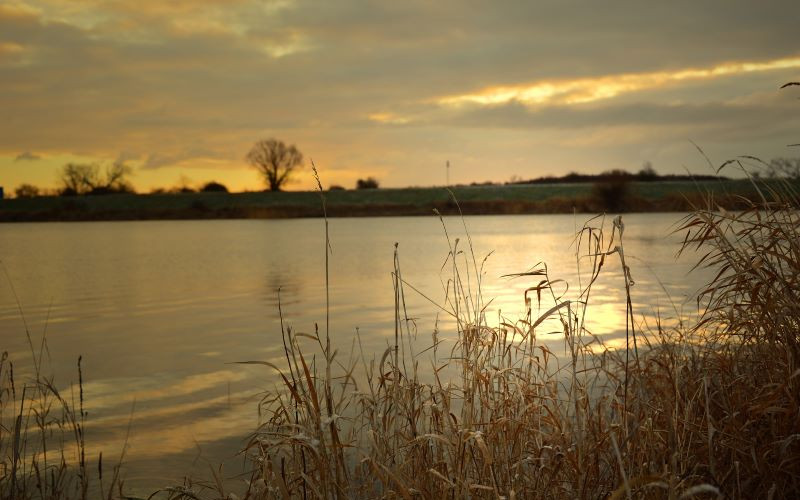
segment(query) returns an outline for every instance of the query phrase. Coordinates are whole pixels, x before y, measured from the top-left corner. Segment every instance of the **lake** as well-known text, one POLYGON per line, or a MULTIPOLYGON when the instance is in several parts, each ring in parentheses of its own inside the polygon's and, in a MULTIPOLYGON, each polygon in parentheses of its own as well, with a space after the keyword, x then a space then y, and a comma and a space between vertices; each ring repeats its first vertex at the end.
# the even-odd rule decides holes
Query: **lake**
MULTIPOLYGON (((125 477, 133 493, 181 482, 183 474, 208 474, 208 463, 226 462, 226 474, 240 473, 242 460, 234 456, 258 423, 257 404, 264 392, 276 387, 276 375, 266 367, 231 364, 236 361, 269 360, 280 365, 283 358, 278 293, 284 322, 298 332, 314 332, 316 322, 325 328, 325 240, 323 219, 239 220, 0 224, 0 258, 6 274, 0 272, 0 349, 9 351, 19 379, 32 372, 30 350, 25 333, 26 322, 36 347, 45 331, 51 359, 45 373, 53 373, 58 386, 67 390, 78 380, 77 359, 82 356, 90 461, 102 449, 106 461, 119 454, 130 421, 131 429, 125 477)), ((333 342, 348 352, 358 328, 366 351, 379 357, 394 337, 394 296, 392 273, 396 242, 403 279, 419 291, 404 289, 408 314, 414 318, 419 338, 426 342, 436 326, 445 337, 454 329, 434 303, 443 304, 452 266, 445 265, 450 247, 440 218, 432 217, 350 218, 330 219, 330 331, 333 342)), ((536 276, 512 278, 502 276, 526 271, 546 261, 551 277, 565 279, 571 286, 566 296, 578 294, 574 235, 589 217, 580 215, 444 217, 451 244, 459 237, 460 263, 472 260, 463 224, 468 228, 477 265, 491 252, 484 266, 483 297, 492 300, 485 313, 490 323, 525 315, 524 292, 543 278, 536 276)), ((682 235, 672 234, 682 214, 633 214, 625 216, 624 250, 636 285, 631 289, 638 323, 660 316, 666 321, 695 312, 691 296, 710 277, 707 271, 690 271, 697 255, 675 258, 682 235)), ((625 346, 625 289, 618 256, 612 254, 594 287, 589 314, 591 329, 609 347, 625 346)))

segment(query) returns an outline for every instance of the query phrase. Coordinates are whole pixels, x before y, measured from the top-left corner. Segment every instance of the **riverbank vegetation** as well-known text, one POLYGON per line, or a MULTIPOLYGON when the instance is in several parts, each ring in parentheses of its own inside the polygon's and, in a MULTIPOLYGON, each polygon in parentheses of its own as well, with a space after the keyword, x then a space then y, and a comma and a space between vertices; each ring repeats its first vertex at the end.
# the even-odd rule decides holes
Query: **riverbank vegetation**
POLYGON ((44 335, 36 343, 26 325, 31 366, 25 375, 15 374, 14 360, 4 351, 0 357, 0 498, 9 500, 48 499, 129 498, 123 493, 124 485, 121 469, 125 456, 125 447, 109 455, 88 456, 87 452, 86 429, 88 414, 85 408, 81 359, 77 360, 78 383, 61 390, 53 378, 46 373, 50 355, 44 335))
MULTIPOLYGON (((744 208, 741 198, 751 198, 757 194, 748 180, 726 180, 643 182, 617 176, 584 183, 461 186, 450 188, 358 189, 354 190, 332 189, 326 192, 328 217, 431 215, 434 210, 445 215, 478 214, 594 213, 605 211, 626 212, 656 212, 687 211, 703 202, 704 197, 712 196, 734 208, 744 208), (459 202, 460 208, 455 205, 451 192, 459 202)), ((178 193, 120 194, 109 196, 45 196, 0 200, 0 222, 187 219, 221 219, 322 217, 317 194, 313 191, 229 193, 205 190, 198 193, 184 187, 178 193)), ((784 182, 776 179, 767 182, 778 183, 784 182)))
POLYGON ((268 417, 247 447, 256 470, 247 497, 264 498, 792 498, 800 487, 800 343, 800 236, 796 193, 790 186, 756 184, 759 194, 743 211, 730 212, 711 197, 683 221, 680 231, 686 234, 681 251, 699 250, 699 266, 712 266, 719 274, 698 294, 699 320, 641 324, 631 306, 632 272, 624 256, 624 223, 621 217, 604 227, 602 217, 587 224, 576 238, 576 260, 587 264, 590 278, 576 294, 565 295, 545 266, 520 274, 535 281, 525 297, 530 301, 529 317, 490 326, 480 292, 481 267, 468 242, 453 241, 446 268, 452 269, 444 312, 455 324, 453 332, 434 331, 432 344, 423 352, 417 348, 415 323, 405 310, 404 296, 410 292, 395 259, 396 331, 394 342, 382 355, 372 358, 355 348, 350 358, 332 350, 325 328, 311 336, 284 331, 286 363, 268 365, 281 372, 285 391, 266 396, 261 411, 268 417), (614 349, 586 328, 584 320, 592 314, 592 287, 611 259, 619 259, 628 298, 626 344, 614 349), (556 353, 543 341, 555 325, 564 340, 564 352, 556 353))
MULTIPOLYGON (((698 253, 698 266, 711 266, 716 276, 697 296, 698 317, 693 321, 677 310, 647 324, 632 306, 637 267, 625 258, 624 217, 594 217, 577 233, 572 250, 586 280, 567 290, 543 263, 514 277, 532 282, 524 297, 529 310, 523 319, 497 321, 486 314, 491 301, 482 295, 483 257, 475 254, 470 240, 448 239, 450 250, 444 265, 446 295, 437 325, 418 325, 405 305, 407 295, 417 293, 403 278, 399 252, 394 256, 395 332, 384 352, 365 352, 356 333, 350 353, 333 349, 327 320, 313 333, 299 333, 283 324, 284 360, 241 360, 279 373, 283 387, 266 394, 258 408, 264 420, 242 452, 250 467, 246 485, 237 487, 219 480, 161 491, 153 498, 315 498, 665 498, 792 498, 800 488, 800 226, 797 192, 790 183, 753 181, 752 198, 706 195, 680 225, 683 243, 676 251, 698 253), (618 281, 628 299, 618 305, 627 322, 625 342, 616 346, 588 328, 599 279, 618 281), (556 336, 564 341, 557 350, 550 340, 556 336)), ((99 487, 101 498, 123 497, 117 469, 87 460, 83 453, 83 402, 79 385, 68 398, 44 378, 22 384, 14 379, 12 365, 3 357, 0 442, 3 463, 0 492, 3 498, 89 498, 99 487)), ((42 359, 43 348, 32 345, 33 360, 42 359)), ((330 210, 330 193, 324 194, 322 210, 330 210)))

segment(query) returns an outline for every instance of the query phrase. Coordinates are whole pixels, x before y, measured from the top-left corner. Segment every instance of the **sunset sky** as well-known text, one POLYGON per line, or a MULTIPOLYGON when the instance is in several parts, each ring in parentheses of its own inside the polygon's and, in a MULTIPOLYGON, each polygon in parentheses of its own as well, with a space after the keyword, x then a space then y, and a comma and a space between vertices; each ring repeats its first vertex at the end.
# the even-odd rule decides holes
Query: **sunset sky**
MULTIPOLYGON (((275 0, 0 0, 0 182, 8 191, 23 182, 55 188, 58 171, 66 161, 109 163, 122 159, 134 168, 133 184, 139 191, 216 180, 235 190, 264 188, 259 178, 243 159, 254 141, 272 136, 294 144, 319 167, 324 183, 352 187, 358 177, 374 176, 385 186, 444 185, 446 160, 450 160, 452 182, 494 181, 621 168, 636 171, 647 160, 661 173, 710 173, 692 140, 717 164, 735 155, 800 156, 800 127, 800 87, 778 90, 782 84, 800 78, 800 1, 773 2, 733 1, 590 2, 554 1, 467 2, 402 0, 393 2, 275 0)), ((307 168, 289 189, 310 189, 312 181, 307 168)))

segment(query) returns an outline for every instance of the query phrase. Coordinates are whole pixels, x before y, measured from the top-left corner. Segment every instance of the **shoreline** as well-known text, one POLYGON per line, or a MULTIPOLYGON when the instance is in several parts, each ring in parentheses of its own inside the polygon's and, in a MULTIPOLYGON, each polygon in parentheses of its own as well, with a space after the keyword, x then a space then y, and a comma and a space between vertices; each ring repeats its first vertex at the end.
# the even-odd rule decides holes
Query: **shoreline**
MULTIPOLYGON (((443 215, 511 215, 614 212, 622 213, 685 212, 706 205, 708 195, 713 195, 715 202, 730 209, 742 208, 743 198, 755 193, 749 180, 681 182, 631 182, 622 196, 598 196, 589 183, 547 185, 469 186, 450 188, 424 188, 378 189, 325 192, 328 217, 423 216, 438 212, 443 215)), ((269 219, 314 218, 323 216, 319 193, 311 191, 296 192, 204 193, 176 194, 126 194, 87 196, 60 196, 0 200, 0 222, 38 222, 158 220, 269 219)))

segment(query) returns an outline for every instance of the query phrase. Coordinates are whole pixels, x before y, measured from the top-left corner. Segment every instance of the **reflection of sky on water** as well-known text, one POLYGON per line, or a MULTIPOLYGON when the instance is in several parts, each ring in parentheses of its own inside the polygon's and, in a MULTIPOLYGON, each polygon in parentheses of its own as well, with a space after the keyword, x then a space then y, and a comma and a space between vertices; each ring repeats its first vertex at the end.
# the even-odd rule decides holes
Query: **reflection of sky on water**
MULTIPOLYGON (((314 332, 316 322, 324 332, 325 310, 323 222, 319 220, 199 221, 1 225, 0 255, 21 300, 35 343, 46 325, 53 372, 62 387, 77 379, 76 360, 82 354, 91 442, 113 454, 124 436, 134 399, 135 403, 128 484, 149 487, 164 485, 164 475, 177 480, 196 463, 198 445, 213 461, 233 455, 256 424, 257 395, 278 383, 274 373, 264 367, 225 364, 243 360, 269 360, 283 365, 278 309, 278 288, 285 322, 296 332, 314 332)), ((449 246, 438 217, 335 219, 330 221, 332 251, 330 263, 331 336, 346 357, 358 327, 366 354, 379 356, 394 337, 392 276, 394 243, 398 242, 402 278, 432 300, 442 305, 453 266, 445 265, 449 246)), ((488 253, 481 282, 484 299, 493 299, 485 314, 492 325, 501 317, 512 323, 525 315, 524 290, 539 283, 541 277, 502 278, 546 262, 552 279, 563 279, 571 285, 564 298, 575 299, 579 292, 573 234, 583 223, 583 216, 559 216, 467 217, 478 266, 488 253)), ((673 214, 625 215, 625 254, 636 284, 631 291, 638 322, 677 316, 662 287, 669 291, 678 309, 702 282, 702 274, 687 274, 692 259, 674 260, 680 236, 665 237, 679 217, 673 214)), ((618 256, 612 255, 594 286, 586 326, 608 346, 619 347, 625 331, 625 292, 618 256)), ((12 353, 19 374, 31 368, 23 325, 8 283, 0 284, 0 325, 4 348, 12 353)), ((420 346, 429 344, 436 321, 442 338, 453 340, 454 322, 418 293, 406 288, 407 313, 415 319, 420 346)), ((459 262, 472 261, 460 218, 444 218, 452 244, 459 237, 459 262)), ((562 337, 545 333, 560 330, 560 326, 546 321, 539 329, 541 338, 554 347, 563 345, 562 337)), ((589 263, 581 259, 583 284, 588 281, 589 263)), ((475 289, 475 274, 470 268, 470 286, 475 289)), ((553 304, 544 300, 539 311, 545 311, 553 304)), ((532 315, 538 316, 535 298, 532 315)))

